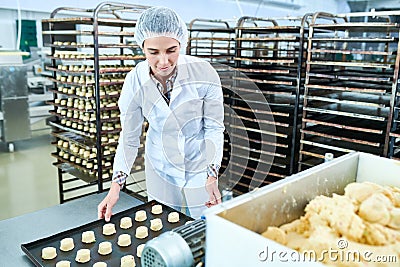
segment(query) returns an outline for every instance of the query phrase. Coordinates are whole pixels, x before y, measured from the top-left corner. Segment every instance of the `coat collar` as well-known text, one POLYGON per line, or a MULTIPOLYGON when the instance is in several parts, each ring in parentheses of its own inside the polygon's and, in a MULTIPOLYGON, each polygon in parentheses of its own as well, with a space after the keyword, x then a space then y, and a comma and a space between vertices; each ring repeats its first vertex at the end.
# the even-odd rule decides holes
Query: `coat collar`
POLYGON ((189 77, 188 67, 187 64, 188 64, 186 59, 184 55, 180 55, 178 59, 177 67, 178 73, 176 81, 177 80, 181 80, 188 79, 189 77))
POLYGON ((167 113, 173 110, 176 105, 176 99, 182 92, 182 86, 185 82, 190 77, 188 69, 188 63, 187 56, 181 54, 178 59, 177 66, 177 76, 171 94, 171 99, 169 107, 165 102, 160 93, 155 85, 153 86, 153 82, 150 76, 149 66, 147 60, 145 61, 146 67, 144 73, 142 72, 143 77, 149 82, 147 90, 151 91, 151 97, 154 102, 162 101, 165 104, 162 104, 163 108, 167 113))
MULTIPOLYGON (((179 55, 177 64, 177 68, 178 74, 176 78, 176 81, 182 80, 189 79, 188 63, 186 58, 185 55, 179 55)), ((146 81, 150 80, 151 79, 150 74, 150 67, 148 63, 148 61, 146 58, 145 63, 147 67, 146 69, 145 67, 145 73, 142 73, 146 79, 146 81)))

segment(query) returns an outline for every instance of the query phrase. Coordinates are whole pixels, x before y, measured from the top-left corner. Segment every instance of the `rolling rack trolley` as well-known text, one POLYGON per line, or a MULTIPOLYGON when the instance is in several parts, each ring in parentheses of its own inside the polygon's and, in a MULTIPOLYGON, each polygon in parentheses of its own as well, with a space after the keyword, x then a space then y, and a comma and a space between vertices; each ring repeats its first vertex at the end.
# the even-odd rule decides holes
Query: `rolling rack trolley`
POLYGON ((237 143, 233 144, 231 161, 230 176, 236 185, 233 191, 237 194, 241 194, 282 179, 296 172, 298 149, 299 131, 301 120, 302 101, 301 97, 304 91, 304 68, 305 64, 306 40, 308 36, 308 25, 311 15, 307 14, 302 17, 266 18, 244 17, 240 18, 236 27, 236 45, 235 66, 236 73, 242 73, 234 78, 233 89, 236 95, 232 99, 232 109, 236 115, 231 120, 232 135, 236 137, 237 143), (242 144, 248 142, 247 146, 242 144))
POLYGON ((309 35, 304 98, 303 119, 301 130, 299 165, 299 170, 303 170, 323 162, 326 153, 331 153, 337 157, 352 151, 360 151, 386 157, 396 156, 398 149, 398 83, 399 61, 398 49, 399 43, 399 25, 391 21, 400 14, 396 12, 353 13, 342 15, 335 15, 319 12, 314 14, 310 27, 309 35))
MULTIPOLYGON (((46 68, 53 73, 51 79, 54 83, 53 91, 54 98, 50 103, 55 107, 51 112, 53 116, 49 123, 52 127, 53 143, 56 150, 52 155, 57 159, 54 164, 58 169, 60 203, 79 197, 106 190, 112 177, 112 164, 121 128, 117 103, 126 74, 140 61, 144 59, 143 55, 137 53, 139 47, 132 43, 136 21, 131 17, 147 8, 147 6, 122 4, 121 3, 103 2, 93 9, 85 9, 61 7, 54 10, 49 19, 42 20, 45 45, 51 47, 51 57, 52 65, 46 68), (69 17, 57 17, 61 13, 67 13, 69 17)), ((146 198, 144 179, 140 179, 127 185, 128 190, 137 197, 142 199, 146 198)), ((144 159, 144 146, 146 123, 144 123, 140 149, 132 173, 143 171, 144 159)))

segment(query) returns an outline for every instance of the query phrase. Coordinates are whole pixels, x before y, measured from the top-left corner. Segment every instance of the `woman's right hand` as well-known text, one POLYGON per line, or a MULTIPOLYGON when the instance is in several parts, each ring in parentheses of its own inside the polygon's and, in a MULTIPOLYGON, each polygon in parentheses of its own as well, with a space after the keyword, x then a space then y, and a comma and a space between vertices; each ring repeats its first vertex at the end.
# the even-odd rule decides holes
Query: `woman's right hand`
POLYGON ((98 206, 98 219, 102 219, 104 218, 106 222, 109 222, 112 214, 112 209, 117 202, 119 198, 120 186, 118 183, 112 182, 111 185, 110 189, 108 193, 98 206))

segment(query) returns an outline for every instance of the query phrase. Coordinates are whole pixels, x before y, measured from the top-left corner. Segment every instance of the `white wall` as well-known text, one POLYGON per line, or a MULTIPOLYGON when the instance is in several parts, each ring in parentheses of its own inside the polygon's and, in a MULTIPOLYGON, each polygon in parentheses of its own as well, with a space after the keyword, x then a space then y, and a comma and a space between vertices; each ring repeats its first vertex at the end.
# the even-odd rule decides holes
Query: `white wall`
MULTIPOLYGON (((308 12, 324 11, 334 13, 338 13, 349 12, 348 6, 345 0, 296 0, 292 1, 303 6, 299 9, 281 8, 264 4, 259 5, 260 1, 242 0, 237 1, 233 0, 193 0, 189 1, 177 0, 149 0, 145 1, 133 0, 118 1, 120 2, 151 6, 160 5, 172 8, 178 12, 186 22, 190 22, 193 18, 220 19, 235 19, 244 15, 249 16, 267 17, 288 16, 301 16, 308 12)), ((95 0, 67 0, 19 0, 22 13, 22 19, 30 19, 37 20, 38 34, 38 44, 41 45, 42 41, 40 20, 43 18, 48 18, 53 10, 57 8, 66 6, 70 7, 93 8, 103 1, 95 0)), ((4 49, 14 49, 16 42, 16 25, 18 0, 0 0, 0 46, 4 49)), ((288 0, 280 0, 284 2, 288 0)))

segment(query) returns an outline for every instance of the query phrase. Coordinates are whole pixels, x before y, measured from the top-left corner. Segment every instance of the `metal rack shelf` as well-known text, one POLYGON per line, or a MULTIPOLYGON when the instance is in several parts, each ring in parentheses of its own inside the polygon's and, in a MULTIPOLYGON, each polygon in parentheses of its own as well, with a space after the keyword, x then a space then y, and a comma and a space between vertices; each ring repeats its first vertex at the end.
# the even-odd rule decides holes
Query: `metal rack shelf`
POLYGON ((231 163, 231 181, 239 181, 236 185, 234 191, 241 194, 253 189, 252 181, 256 181, 260 186, 274 182, 294 173, 297 169, 299 130, 302 106, 300 102, 304 86, 305 73, 304 69, 305 63, 304 56, 307 50, 308 24, 311 17, 309 13, 302 17, 264 18, 244 17, 240 18, 236 26, 235 67, 236 72, 232 79, 232 83, 228 87, 233 93, 230 106, 234 112, 230 119, 231 135, 237 138, 239 134, 250 136, 248 147, 255 149, 247 151, 243 147, 232 146, 237 149, 232 152, 231 163), (247 157, 248 152, 251 152, 251 157, 247 157), (239 175, 245 172, 245 176, 239 175), (261 147, 260 143, 265 143, 261 147))
POLYGON ((314 14, 310 27, 310 36, 308 40, 303 116, 300 145, 299 170, 303 170, 323 162, 325 153, 332 153, 337 157, 352 151, 360 151, 390 157, 394 150, 390 142, 390 133, 396 124, 395 120, 398 116, 394 111, 395 98, 398 93, 397 79, 399 70, 398 48, 399 44, 399 25, 388 20, 397 16, 394 12, 392 16, 381 16, 371 13, 355 14, 348 17, 329 14, 320 12, 314 14))
MULTIPOLYGON (((66 93, 62 92, 57 89, 49 89, 48 91, 52 92, 54 94, 64 95, 70 97, 72 97, 85 100, 95 100, 95 97, 80 96, 75 94, 70 93, 66 93)), ((116 91, 112 92, 108 92, 106 96, 106 94, 101 94, 101 91, 100 94, 100 99, 104 99, 119 98, 120 94, 119 91, 116 91)))
MULTIPOLYGON (((49 89, 53 94, 54 101, 50 101, 54 108, 52 118, 48 123, 53 128, 54 146, 57 151, 51 154, 58 160, 53 164, 58 168, 59 192, 61 203, 84 195, 103 191, 107 189, 104 183, 111 181, 112 173, 112 164, 117 144, 120 128, 115 128, 119 123, 119 116, 114 116, 118 109, 116 103, 120 94, 125 75, 132 70, 137 62, 143 60, 144 56, 137 53, 138 46, 129 42, 134 33, 136 20, 122 18, 127 14, 135 16, 148 7, 144 6, 117 3, 103 2, 94 9, 64 8, 59 8, 53 11, 50 18, 42 20, 44 27, 43 33, 44 37, 49 38, 46 45, 52 49, 50 57, 52 65, 46 68, 54 74, 49 78, 54 84, 54 89, 49 89), (80 158, 91 167, 82 166, 70 161, 70 157, 76 160, 81 155, 69 147, 63 145, 76 146, 92 151, 90 157, 80 158), (67 36, 80 36, 86 43, 74 41, 66 41, 67 36), (61 13, 70 14, 69 18, 55 18, 61 13), (74 102, 67 105, 59 103, 66 100, 74 102), (73 114, 73 116, 64 116, 65 112, 73 114), (60 146, 59 141, 65 142, 60 146), (70 25, 64 29, 65 24, 70 25), (79 106, 73 106, 79 102, 79 106)), ((137 158, 132 172, 142 171, 145 134, 144 130, 137 158)), ((143 129, 147 128, 144 122, 143 129)))
MULTIPOLYGON (((101 61, 108 60, 144 60, 145 58, 144 56, 140 55, 119 55, 121 56, 115 55, 102 55, 98 57, 98 60, 103 60, 101 61)), ((73 61, 80 61, 78 62, 89 60, 96 60, 94 55, 81 55, 83 56, 78 56, 74 57, 64 58, 57 56, 48 56, 48 58, 56 60, 73 61)))
MULTIPOLYGON (((94 31, 76 30, 52 30, 50 31, 42 31, 42 34, 45 35, 87 35, 92 36, 94 33, 94 31)), ((97 32, 98 36, 134 36, 134 32, 119 31, 111 32, 105 32, 99 31, 97 32)))
MULTIPOLYGON (((118 73, 125 73, 129 72, 134 68, 132 67, 100 67, 99 73, 101 74, 118 73)), ((51 66, 46 66, 46 70, 53 71, 57 73, 63 73, 70 74, 68 73, 75 74, 82 74, 80 75, 93 74, 94 76, 94 69, 92 68, 86 69, 83 71, 65 70, 61 70, 57 68, 49 67, 51 66)))
POLYGON ((190 22, 188 29, 189 33, 189 39, 187 49, 187 54, 193 55, 207 59, 212 63, 217 63, 224 64, 229 66, 233 66, 233 58, 235 51, 235 29, 232 27, 228 21, 219 20, 195 19, 190 22))

